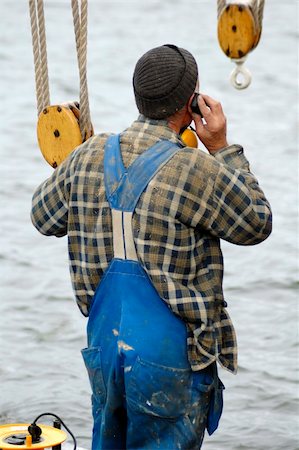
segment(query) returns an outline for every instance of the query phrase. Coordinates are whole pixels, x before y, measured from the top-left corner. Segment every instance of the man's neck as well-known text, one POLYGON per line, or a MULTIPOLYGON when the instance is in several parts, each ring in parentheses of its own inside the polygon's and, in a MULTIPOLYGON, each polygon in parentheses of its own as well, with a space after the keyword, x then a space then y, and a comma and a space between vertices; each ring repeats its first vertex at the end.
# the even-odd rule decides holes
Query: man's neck
POLYGON ((179 134, 181 129, 187 126, 191 123, 192 118, 188 112, 187 107, 185 107, 185 108, 179 111, 167 119, 168 125, 168 126, 178 134, 179 134))
POLYGON ((180 131, 182 127, 181 127, 177 121, 168 120, 168 126, 178 134, 179 134, 180 131))

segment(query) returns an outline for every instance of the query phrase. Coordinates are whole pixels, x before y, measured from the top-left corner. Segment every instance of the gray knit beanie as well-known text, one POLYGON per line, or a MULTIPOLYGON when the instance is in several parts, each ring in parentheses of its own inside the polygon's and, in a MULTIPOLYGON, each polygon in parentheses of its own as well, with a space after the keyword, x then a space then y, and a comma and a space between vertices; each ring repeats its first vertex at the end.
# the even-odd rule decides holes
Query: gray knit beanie
POLYGON ((154 48, 143 55, 138 61, 136 65, 133 77, 133 86, 137 107, 140 113, 149 118, 158 119, 164 119, 170 116, 180 109, 185 105, 195 89, 198 76, 198 71, 196 62, 191 53, 184 49, 173 45, 168 44, 154 48))

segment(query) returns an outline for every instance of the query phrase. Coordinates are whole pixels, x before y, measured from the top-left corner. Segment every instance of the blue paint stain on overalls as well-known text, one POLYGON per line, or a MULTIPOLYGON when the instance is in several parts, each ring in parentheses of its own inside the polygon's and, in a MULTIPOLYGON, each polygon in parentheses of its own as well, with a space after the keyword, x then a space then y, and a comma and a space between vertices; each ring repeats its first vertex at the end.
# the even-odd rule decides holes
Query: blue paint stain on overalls
POLYGON ((82 353, 91 383, 94 425, 93 432, 92 450, 129 449, 200 449, 206 426, 210 434, 217 428, 222 409, 222 385, 217 375, 216 363, 199 372, 192 372, 187 355, 187 335, 185 323, 173 313, 160 297, 138 259, 134 248, 131 219, 139 198, 153 176, 181 147, 168 141, 161 141, 146 151, 126 170, 121 157, 118 135, 109 138, 105 147, 104 165, 106 194, 111 208, 113 221, 114 256, 97 289, 92 302, 87 328, 88 346, 82 353))

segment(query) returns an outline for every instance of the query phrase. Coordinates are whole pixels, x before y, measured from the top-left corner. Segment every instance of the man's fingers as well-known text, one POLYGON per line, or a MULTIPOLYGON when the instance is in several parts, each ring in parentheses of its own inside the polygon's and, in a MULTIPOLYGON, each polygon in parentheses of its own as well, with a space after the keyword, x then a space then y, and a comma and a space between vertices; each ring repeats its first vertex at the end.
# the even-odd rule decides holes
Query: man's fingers
POLYGON ((197 134, 200 135, 202 132, 204 128, 204 125, 201 118, 198 114, 193 114, 193 118, 197 134))
POLYGON ((220 102, 205 94, 201 94, 202 99, 207 106, 209 107, 212 112, 217 112, 222 111, 222 107, 220 102))
POLYGON ((198 100, 198 102, 199 108, 204 118, 205 117, 211 112, 211 111, 204 99, 202 94, 200 94, 198 100))

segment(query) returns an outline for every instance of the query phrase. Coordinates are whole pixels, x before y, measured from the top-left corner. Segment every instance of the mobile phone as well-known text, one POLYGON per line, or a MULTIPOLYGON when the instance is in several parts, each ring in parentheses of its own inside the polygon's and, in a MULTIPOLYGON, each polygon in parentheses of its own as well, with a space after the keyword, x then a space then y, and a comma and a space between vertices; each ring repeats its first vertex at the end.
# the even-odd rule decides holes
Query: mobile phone
POLYGON ((200 94, 199 93, 195 93, 191 103, 191 106, 192 112, 198 114, 202 117, 204 117, 203 116, 199 108, 198 103, 198 98, 200 94))

